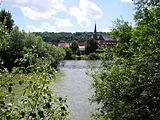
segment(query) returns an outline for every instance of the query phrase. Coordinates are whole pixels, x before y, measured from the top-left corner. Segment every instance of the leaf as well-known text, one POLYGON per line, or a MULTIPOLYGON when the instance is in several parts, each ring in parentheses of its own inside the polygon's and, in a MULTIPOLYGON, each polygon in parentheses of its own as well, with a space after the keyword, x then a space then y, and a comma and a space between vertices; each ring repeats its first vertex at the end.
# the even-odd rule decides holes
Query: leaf
POLYGON ((12 91, 12 88, 13 87, 9 86, 8 89, 8 90, 11 94, 12 91))
POLYGON ((34 118, 36 118, 36 113, 30 113, 30 117, 31 116, 34 118))
POLYGON ((0 106, 4 106, 5 104, 5 102, 4 101, 0 101, 0 106))
POLYGON ((50 103, 46 103, 46 108, 51 108, 51 107, 50 103))
POLYGON ((40 117, 40 118, 44 118, 45 116, 44 117, 44 112, 40 110, 39 109, 38 114, 40 117))
POLYGON ((62 112, 61 116, 65 116, 64 112, 63 114, 62 112))
POLYGON ((25 112, 22 112, 20 113, 22 117, 20 118, 24 118, 25 114, 25 112))
POLYGON ((25 82, 21 80, 20 80, 19 83, 19 85, 21 85, 25 82))
POLYGON ((61 110, 65 110, 64 111, 66 110, 64 106, 63 107, 62 105, 61 110))

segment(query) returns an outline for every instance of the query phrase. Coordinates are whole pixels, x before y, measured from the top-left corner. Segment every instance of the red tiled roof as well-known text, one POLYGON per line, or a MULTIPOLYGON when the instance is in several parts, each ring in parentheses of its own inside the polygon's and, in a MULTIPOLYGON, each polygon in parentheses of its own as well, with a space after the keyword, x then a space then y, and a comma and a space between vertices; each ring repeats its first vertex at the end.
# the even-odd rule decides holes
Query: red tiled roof
POLYGON ((85 42, 79 41, 78 44, 78 46, 85 46, 87 44, 85 42))
POLYGON ((58 43, 58 47, 69 47, 69 43, 58 43))
POLYGON ((103 46, 110 45, 114 45, 117 44, 113 41, 108 41, 102 40, 98 40, 98 46, 103 46))

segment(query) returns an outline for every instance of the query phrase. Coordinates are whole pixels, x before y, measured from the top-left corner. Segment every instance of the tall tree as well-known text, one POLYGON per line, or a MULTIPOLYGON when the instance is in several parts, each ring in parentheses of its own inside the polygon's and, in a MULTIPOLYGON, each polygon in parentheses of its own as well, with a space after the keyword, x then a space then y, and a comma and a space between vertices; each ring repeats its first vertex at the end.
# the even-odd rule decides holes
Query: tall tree
POLYGON ((0 13, 0 22, 6 26, 9 31, 9 32, 13 29, 14 21, 12 18, 11 13, 5 10, 1 10, 0 13))
POLYGON ((73 40, 70 46, 71 50, 72 50, 73 54, 77 54, 79 50, 78 44, 77 41, 74 40, 74 42, 73 40))
POLYGON ((98 44, 97 40, 93 39, 94 38, 89 38, 87 42, 86 49, 85 47, 85 52, 86 54, 93 53, 95 52, 98 47, 98 44))

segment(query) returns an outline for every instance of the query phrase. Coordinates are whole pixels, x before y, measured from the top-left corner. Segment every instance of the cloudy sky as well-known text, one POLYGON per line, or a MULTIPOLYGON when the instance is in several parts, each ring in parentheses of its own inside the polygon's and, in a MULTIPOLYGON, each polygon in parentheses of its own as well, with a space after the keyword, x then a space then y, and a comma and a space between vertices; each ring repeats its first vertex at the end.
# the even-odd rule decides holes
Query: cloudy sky
POLYGON ((98 31, 103 31, 108 32, 112 26, 114 21, 118 18, 122 18, 132 23, 133 23, 133 15, 135 12, 134 7, 135 7, 132 2, 132 0, 2 0, 0 7, 0 9, 4 9, 9 11, 12 15, 12 16, 15 21, 15 25, 18 25, 21 29, 32 32, 34 31, 41 32, 45 31, 54 32, 82 32, 86 31, 89 32, 93 31, 94 25, 96 21, 98 31))

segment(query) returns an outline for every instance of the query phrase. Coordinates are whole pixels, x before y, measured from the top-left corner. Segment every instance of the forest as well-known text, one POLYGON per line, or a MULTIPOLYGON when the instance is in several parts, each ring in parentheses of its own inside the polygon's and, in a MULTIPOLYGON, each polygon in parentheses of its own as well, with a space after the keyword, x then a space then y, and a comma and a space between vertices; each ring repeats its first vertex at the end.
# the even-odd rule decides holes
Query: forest
MULTIPOLYGON (((41 36, 44 41, 51 43, 56 43, 63 42, 70 43, 75 40, 76 41, 87 41, 92 36, 93 32, 74 32, 76 33, 62 32, 57 33, 51 32, 32 32, 36 35, 34 36, 41 36)), ((99 32, 97 33, 103 35, 107 33, 103 32, 99 32)))

